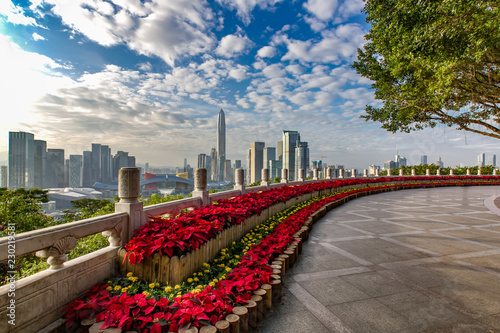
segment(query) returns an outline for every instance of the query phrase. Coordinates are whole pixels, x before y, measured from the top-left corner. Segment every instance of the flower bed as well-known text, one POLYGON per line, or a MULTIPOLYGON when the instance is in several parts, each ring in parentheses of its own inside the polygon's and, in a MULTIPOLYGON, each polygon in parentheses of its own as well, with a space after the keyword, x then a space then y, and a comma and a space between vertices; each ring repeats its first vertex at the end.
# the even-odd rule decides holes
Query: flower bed
POLYGON ((272 190, 220 202, 216 205, 204 207, 172 220, 163 221, 155 220, 150 227, 144 227, 137 233, 146 244, 136 247, 141 255, 135 255, 135 259, 149 258, 155 253, 167 254, 182 250, 198 248, 207 236, 201 237, 200 231, 218 226, 219 231, 234 224, 239 225, 252 214, 257 214, 280 201, 284 203, 295 197, 317 192, 323 195, 301 203, 271 217, 246 235, 239 242, 233 241, 229 247, 221 250, 219 256, 210 262, 203 262, 203 268, 180 285, 161 285, 156 282, 147 283, 130 274, 124 278, 117 278, 95 287, 83 298, 68 305, 65 317, 68 326, 76 325, 83 319, 95 318, 103 328, 118 327, 125 331, 132 329, 142 332, 173 332, 193 326, 198 327, 216 323, 225 318, 238 306, 247 303, 255 290, 272 281, 273 269, 270 265, 291 244, 297 241, 300 233, 306 238, 308 219, 324 206, 331 208, 357 196, 404 188, 457 185, 473 181, 477 184, 499 184, 498 177, 468 178, 431 177, 427 178, 392 177, 385 180, 406 184, 375 186, 328 193, 346 183, 350 186, 371 183, 368 179, 316 183, 303 186, 287 187, 281 191, 272 190), (156 240, 161 239, 165 244, 169 242, 168 233, 174 233, 181 225, 190 230, 181 232, 182 237, 175 238, 168 246, 169 250, 164 250, 156 240), (149 241, 157 246, 155 250, 145 250, 149 241), (181 219, 172 229, 168 231, 168 223, 181 219), (155 239, 151 230, 155 230, 161 236, 155 239))

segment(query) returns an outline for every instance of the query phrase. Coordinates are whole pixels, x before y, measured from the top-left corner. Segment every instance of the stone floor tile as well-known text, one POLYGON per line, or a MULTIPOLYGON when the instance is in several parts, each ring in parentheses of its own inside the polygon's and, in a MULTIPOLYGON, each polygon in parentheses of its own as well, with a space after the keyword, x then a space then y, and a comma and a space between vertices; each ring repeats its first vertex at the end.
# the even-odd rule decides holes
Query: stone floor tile
POLYGON ((383 276, 377 272, 371 272, 369 273, 365 273, 346 276, 340 277, 340 278, 349 283, 358 289, 368 294, 373 297, 377 297, 387 295, 409 291, 410 289, 406 286, 392 279, 383 276))
POLYGON ((338 277, 339 278, 333 278, 301 282, 300 285, 321 303, 326 306, 334 304, 337 304, 370 298, 371 296, 358 289, 351 284, 338 277))

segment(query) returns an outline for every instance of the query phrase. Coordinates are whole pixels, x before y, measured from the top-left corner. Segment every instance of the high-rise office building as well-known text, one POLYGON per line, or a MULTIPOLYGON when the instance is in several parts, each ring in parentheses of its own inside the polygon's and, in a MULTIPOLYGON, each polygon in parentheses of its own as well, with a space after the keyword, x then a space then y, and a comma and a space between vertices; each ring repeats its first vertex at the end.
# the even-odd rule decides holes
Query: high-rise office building
POLYGON ((101 182, 101 144, 94 143, 93 142, 91 146, 92 156, 92 181, 93 183, 97 182, 101 182))
POLYGON ((225 161, 224 176, 224 180, 228 182, 229 183, 233 182, 233 170, 231 164, 231 160, 226 159, 225 161))
POLYGON ((220 181, 224 180, 224 174, 226 154, 226 134, 225 115, 223 110, 221 109, 218 116, 217 135, 217 151, 218 155, 217 158, 218 176, 218 180, 220 181))
POLYGON ((69 187, 77 188, 82 186, 82 176, 83 156, 81 155, 70 155, 69 162, 69 187))
POLYGON ((101 181, 104 183, 108 183, 112 181, 112 161, 111 150, 109 146, 107 145, 101 145, 101 181))
POLYGON ((485 157, 485 153, 484 153, 477 155, 477 166, 485 166, 486 159, 485 157))
POLYGON ((207 155, 202 153, 200 154, 198 154, 198 159, 197 168, 207 168, 207 155))
POLYGON ((6 188, 8 185, 8 166, 6 166, 2 165, 1 167, 0 165, 0 188, 6 188))
POLYGON ((241 160, 235 160, 234 164, 234 168, 235 170, 241 168, 242 164, 241 166, 241 160))
POLYGON ((9 142, 8 165, 8 175, 9 179, 8 184, 9 189, 12 190, 19 188, 26 188, 28 189, 34 187, 34 178, 35 174, 34 169, 34 148, 35 150, 34 141, 34 136, 32 133, 22 132, 9 132, 9 142))
POLYGON ((268 166, 268 167, 270 171, 270 179, 273 180, 277 177, 281 177, 282 161, 276 160, 270 160, 268 166))
POLYGON ((246 160, 246 170, 245 181, 247 185, 250 184, 251 184, 251 173, 252 175, 251 168, 251 161, 252 151, 250 147, 247 151, 246 160))
POLYGON ((210 178, 213 181, 217 181, 217 152, 215 148, 212 148, 210 154, 210 166, 211 168, 209 176, 210 175, 209 179, 210 178))
POLYGON ((289 179, 292 181, 295 180, 295 149, 297 145, 297 142, 300 142, 300 135, 298 131, 293 131, 283 130, 283 146, 282 150, 283 162, 283 168, 288 170, 289 179))
POLYGON ((135 157, 133 156, 128 156, 129 152, 119 151, 114 155, 113 160, 113 176, 114 180, 118 180, 118 173, 120 168, 125 167, 135 167, 135 157))
POLYGON ((250 166, 251 172, 251 184, 261 180, 261 170, 263 169, 264 165, 263 155, 265 144, 264 142, 252 142, 251 145, 251 168, 250 166))
POLYGON ((46 179, 45 175, 46 169, 46 160, 47 146, 46 141, 40 140, 34 140, 34 187, 42 189, 46 187, 46 179))
POLYGON ((444 163, 442 161, 440 156, 439 156, 437 161, 436 164, 439 168, 443 168, 444 167, 444 163))
POLYGON ((64 176, 65 164, 64 149, 47 149, 46 172, 46 188, 59 188, 66 187, 64 176))
POLYGON ((283 160, 283 141, 278 141, 277 144, 277 153, 276 160, 281 161, 283 160))
POLYGON ((427 165, 427 155, 421 155, 420 161, 420 165, 427 165))
POLYGON ((276 160, 276 148, 274 147, 265 147, 264 149, 263 156, 264 164, 264 168, 269 168, 269 161, 272 160, 276 160))
POLYGON ((84 187, 88 187, 93 186, 94 182, 92 180, 92 152, 90 151, 83 151, 82 172, 82 186, 84 187))
POLYGON ((306 142, 302 142, 298 141, 295 150, 295 178, 293 179, 297 180, 299 177, 299 170, 302 169, 304 170, 304 173, 307 173, 309 168, 309 152, 308 143, 306 142))

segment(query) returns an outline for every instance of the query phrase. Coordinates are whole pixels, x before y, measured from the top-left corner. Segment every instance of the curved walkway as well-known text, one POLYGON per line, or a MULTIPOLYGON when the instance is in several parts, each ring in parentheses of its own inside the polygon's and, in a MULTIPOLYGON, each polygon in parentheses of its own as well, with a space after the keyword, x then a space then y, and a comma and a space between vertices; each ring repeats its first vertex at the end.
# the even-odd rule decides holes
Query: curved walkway
POLYGON ((493 195, 500 195, 500 187, 456 187, 397 191, 359 198, 333 210, 315 224, 298 260, 283 280, 283 300, 263 322, 258 332, 316 333, 329 332, 463 332, 500 333, 500 218, 485 207, 484 200, 493 195))

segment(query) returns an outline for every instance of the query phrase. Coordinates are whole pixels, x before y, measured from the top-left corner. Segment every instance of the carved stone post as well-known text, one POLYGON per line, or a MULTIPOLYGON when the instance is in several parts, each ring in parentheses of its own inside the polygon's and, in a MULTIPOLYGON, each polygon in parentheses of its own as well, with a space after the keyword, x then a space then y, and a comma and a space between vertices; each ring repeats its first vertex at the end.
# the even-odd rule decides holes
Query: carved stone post
POLYGON ((380 175, 379 169, 375 169, 375 177, 379 177, 380 175))
POLYGON ((326 177, 324 178, 328 179, 332 179, 332 168, 330 167, 329 166, 326 170, 326 177))
POLYGON ((318 180, 318 169, 313 169, 313 180, 318 180))
POLYGON ((411 174, 412 176, 416 176, 416 170, 415 169, 411 169, 411 174))
POLYGON ((354 178, 356 177, 357 170, 356 169, 352 169, 351 172, 351 177, 354 178))
POLYGON ((477 173, 478 176, 481 176, 482 174, 481 166, 480 168, 479 166, 477 173))
MULTIPOLYGON (((129 167, 125 168, 120 168, 118 176, 118 195, 120 199, 119 203, 115 203, 115 212, 126 212, 128 215, 128 225, 124 227, 121 233, 122 235, 121 240, 122 246, 131 239, 132 239, 134 230, 146 223, 143 208, 143 203, 138 201, 138 199, 140 192, 140 171, 138 168, 129 167)), ((114 232, 111 230, 108 232, 104 232, 111 238, 114 232)))
POLYGON ((261 185, 269 187, 269 169, 266 168, 261 170, 261 185))
POLYGON ((453 176, 454 174, 454 170, 452 169, 450 169, 450 176, 453 176))
POLYGON ((304 174, 305 176, 305 172, 304 169, 299 169, 298 175, 298 179, 297 180, 301 182, 303 182, 305 179, 304 174))
POLYGON ((493 171, 493 175, 496 176, 497 174, 497 169, 494 169, 493 171))
POLYGON ((281 170, 281 183, 283 183, 288 184, 289 180, 288 179, 288 172, 289 170, 285 168, 281 170))
POLYGON ((426 176, 430 176, 430 169, 426 169, 426 176))
POLYGON ((194 178, 194 190, 192 193, 192 197, 200 197, 202 200, 202 204, 203 206, 211 204, 209 197, 209 194, 207 190, 207 170, 204 168, 197 168, 199 169, 195 169, 194 178))
POLYGON ((244 175, 244 169, 240 168, 239 168, 235 170, 235 184, 234 189, 236 190, 240 190, 242 195, 245 194, 244 175))
POLYGON ((470 176, 471 174, 471 173, 470 169, 467 169, 466 174, 466 175, 470 176))
POLYGON ((439 169, 437 169, 436 174, 438 176, 442 175, 441 174, 441 170, 439 169))
POLYGON ((388 169, 387 172, 387 176, 391 176, 391 169, 388 169))
POLYGON ((399 176, 403 176, 404 174, 404 173, 403 169, 400 169, 399 172, 399 176))
POLYGON ((368 170, 366 169, 364 169, 363 173, 363 177, 368 177, 368 170))
POLYGON ((344 178, 344 169, 339 169, 339 178, 344 178))

